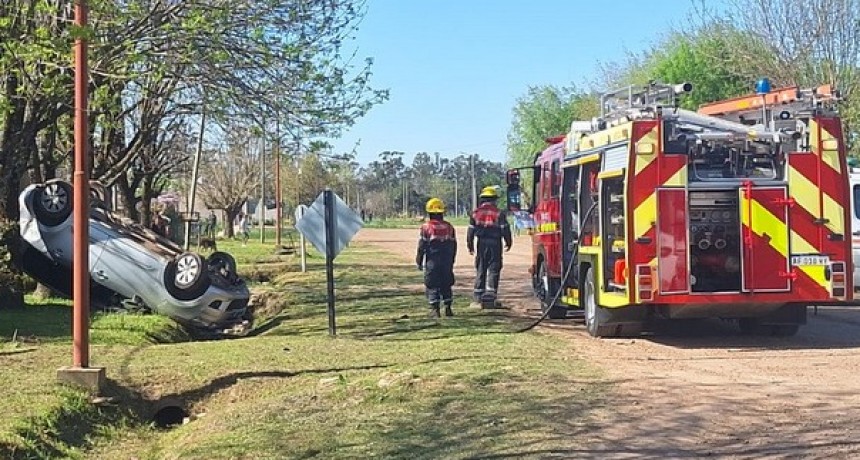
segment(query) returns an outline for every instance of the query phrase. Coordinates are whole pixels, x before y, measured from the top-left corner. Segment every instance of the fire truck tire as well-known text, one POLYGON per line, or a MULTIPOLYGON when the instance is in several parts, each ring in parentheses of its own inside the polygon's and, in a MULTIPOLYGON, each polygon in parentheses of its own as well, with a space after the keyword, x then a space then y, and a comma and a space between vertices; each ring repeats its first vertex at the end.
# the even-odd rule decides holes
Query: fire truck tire
POLYGON ((541 304, 541 309, 543 313, 547 313, 547 317, 551 319, 565 319, 567 315, 567 308, 559 305, 557 301, 550 304, 556 296, 560 287, 560 280, 549 276, 543 259, 541 258, 539 262, 538 275, 535 281, 536 292, 541 304))
POLYGON ((586 327, 590 335, 594 337, 609 337, 613 336, 616 329, 608 324, 611 318, 611 312, 597 304, 596 287, 593 268, 589 267, 586 273, 583 285, 583 305, 585 312, 585 321, 586 327))

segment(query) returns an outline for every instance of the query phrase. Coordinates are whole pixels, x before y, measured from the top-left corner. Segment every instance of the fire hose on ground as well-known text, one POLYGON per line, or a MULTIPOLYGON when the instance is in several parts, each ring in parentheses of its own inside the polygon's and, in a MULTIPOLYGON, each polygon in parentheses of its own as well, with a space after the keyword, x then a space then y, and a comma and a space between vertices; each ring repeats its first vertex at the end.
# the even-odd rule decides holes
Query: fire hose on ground
MULTIPOLYGON (((563 276, 559 285, 559 288, 550 302, 547 302, 548 307, 538 319, 526 327, 514 332, 519 333, 529 331, 538 325, 547 318, 553 306, 558 300, 566 284, 574 266, 579 252, 580 246, 579 241, 577 241, 571 255, 570 261, 563 276)), ((598 203, 596 201, 587 211, 583 217, 582 222, 587 222, 598 203)))

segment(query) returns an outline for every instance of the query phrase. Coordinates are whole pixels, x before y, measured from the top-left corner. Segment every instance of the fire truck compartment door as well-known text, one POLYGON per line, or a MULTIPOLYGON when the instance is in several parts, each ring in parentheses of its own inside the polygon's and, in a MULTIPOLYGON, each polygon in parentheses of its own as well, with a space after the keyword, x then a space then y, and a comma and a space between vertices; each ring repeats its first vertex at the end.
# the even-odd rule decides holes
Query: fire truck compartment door
POLYGON ((741 236, 742 276, 742 291, 747 292, 784 292, 790 290, 789 244, 787 191, 785 187, 768 187, 754 188, 745 186, 740 188, 741 236))
POLYGON ((685 189, 657 189, 657 240, 659 289, 661 294, 677 294, 688 293, 690 289, 690 279, 688 266, 689 258, 689 247, 687 233, 687 194, 685 189))

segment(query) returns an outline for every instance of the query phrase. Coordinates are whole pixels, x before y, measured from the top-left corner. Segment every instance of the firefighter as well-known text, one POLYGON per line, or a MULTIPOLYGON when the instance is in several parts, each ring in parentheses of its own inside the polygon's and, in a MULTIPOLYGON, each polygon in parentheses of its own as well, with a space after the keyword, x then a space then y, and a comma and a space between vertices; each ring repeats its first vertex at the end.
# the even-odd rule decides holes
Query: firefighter
POLYGON ((430 316, 434 318, 440 318, 440 304, 444 304, 444 313, 446 317, 454 316, 451 308, 452 302, 452 288, 454 281, 453 267, 457 249, 457 243, 453 226, 444 219, 445 206, 442 200, 438 198, 431 198, 426 204, 426 210, 430 219, 421 226, 416 259, 416 263, 419 270, 424 270, 426 293, 430 306, 430 316))
POLYGON ((509 251, 512 244, 512 238, 506 215, 495 205, 498 198, 497 187, 490 186, 483 188, 480 194, 480 204, 472 213, 467 235, 467 246, 470 254, 475 256, 476 278, 473 292, 475 304, 479 304, 483 308, 493 308, 502 306, 497 299, 500 272, 502 268, 502 240, 505 244, 505 251, 509 251), (474 241, 477 237, 477 255, 475 251, 474 241))

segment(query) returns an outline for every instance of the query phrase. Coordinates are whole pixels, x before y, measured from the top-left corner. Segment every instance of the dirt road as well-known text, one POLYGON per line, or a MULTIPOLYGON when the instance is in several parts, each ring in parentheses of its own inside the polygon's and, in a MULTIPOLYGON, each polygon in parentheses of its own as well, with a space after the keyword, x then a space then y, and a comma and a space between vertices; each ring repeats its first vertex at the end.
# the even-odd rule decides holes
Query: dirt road
MULTIPOLYGON (((550 321, 539 327, 541 332, 562 335, 571 342, 570 352, 601 367, 614 385, 610 402, 598 410, 595 422, 580 432, 587 455, 602 458, 667 458, 713 456, 724 458, 860 458, 860 308, 820 308, 794 338, 742 337, 734 324, 717 320, 679 322, 663 325, 658 333, 636 339, 591 339, 582 326, 568 321, 550 321)), ((505 255, 500 299, 517 314, 537 316, 539 307, 529 287, 530 242, 527 236, 515 237, 513 250, 505 255)), ((357 239, 414 261, 417 230, 366 230, 360 232, 357 239)), ((466 307, 474 280, 473 263, 462 241, 457 260, 455 295, 462 301, 454 306, 466 307)), ((457 232, 461 239, 466 235, 461 227, 457 232)))

